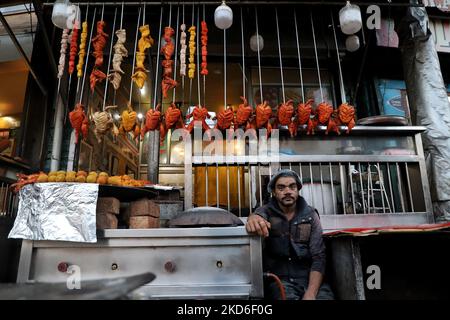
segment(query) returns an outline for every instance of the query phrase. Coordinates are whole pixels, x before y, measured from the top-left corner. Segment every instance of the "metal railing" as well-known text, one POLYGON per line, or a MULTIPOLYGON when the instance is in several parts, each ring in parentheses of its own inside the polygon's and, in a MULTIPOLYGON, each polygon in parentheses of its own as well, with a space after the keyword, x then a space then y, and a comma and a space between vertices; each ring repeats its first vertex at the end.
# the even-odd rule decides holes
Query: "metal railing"
POLYGON ((0 182, 0 217, 15 217, 17 211, 18 203, 18 196, 11 191, 10 188, 10 183, 4 182, 0 182))

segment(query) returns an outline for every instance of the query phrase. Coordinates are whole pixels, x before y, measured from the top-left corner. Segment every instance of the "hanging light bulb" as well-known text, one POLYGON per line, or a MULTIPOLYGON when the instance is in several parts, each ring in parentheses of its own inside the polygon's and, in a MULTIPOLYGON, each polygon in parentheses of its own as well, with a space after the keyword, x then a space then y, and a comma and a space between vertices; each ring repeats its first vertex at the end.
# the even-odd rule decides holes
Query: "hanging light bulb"
POLYGON ((352 36, 348 36, 345 43, 346 47, 346 48, 349 52, 353 52, 357 51, 360 47, 360 43, 359 38, 357 35, 350 35, 352 36))
POLYGON ((349 4, 351 3, 348 0, 346 6, 342 8, 339 12, 339 16, 340 26, 343 33, 349 35, 353 34, 359 31, 362 27, 362 20, 360 8, 356 5, 349 4))
POLYGON ((228 6, 226 5, 225 1, 222 1, 222 4, 216 8, 214 15, 214 20, 216 27, 223 30, 227 29, 232 26, 233 20, 233 13, 232 9, 228 6))
POLYGON ((68 28, 67 23, 70 13, 69 8, 71 4, 69 0, 56 0, 53 6, 52 17, 52 21, 55 26, 62 29, 68 28))
POLYGON ((255 52, 263 50, 264 46, 264 40, 262 36, 254 34, 250 39, 250 46, 251 50, 255 52), (258 45, 259 43, 259 47, 258 45))

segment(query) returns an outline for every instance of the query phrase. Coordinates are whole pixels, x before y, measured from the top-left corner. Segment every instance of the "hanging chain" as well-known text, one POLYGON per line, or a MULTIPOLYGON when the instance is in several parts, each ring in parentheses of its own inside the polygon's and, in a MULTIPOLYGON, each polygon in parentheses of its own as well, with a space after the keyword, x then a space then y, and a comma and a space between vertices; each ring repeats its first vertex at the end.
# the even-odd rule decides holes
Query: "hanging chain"
MULTIPOLYGON (((141 14, 141 7, 139 7, 138 17, 136 31, 135 41, 134 54, 132 66, 132 76, 134 73, 135 67, 135 63, 137 47, 139 30, 141 14)), ((129 103, 131 103, 132 94, 133 88, 133 79, 131 75, 130 91, 129 94, 129 103)))
POLYGON ((305 97, 303 80, 302 69, 301 58, 299 40, 298 27, 297 22, 297 18, 296 9, 294 9, 294 19, 296 36, 297 52, 298 56, 299 70, 300 79, 302 96, 302 102, 305 103, 305 97))
POLYGON ((324 98, 321 81, 320 72, 319 61, 318 57, 316 41, 315 34, 314 23, 313 18, 312 11, 310 11, 310 17, 312 29, 312 31, 314 46, 316 61, 318 76, 318 78, 320 90, 322 102, 324 102, 324 98))
MULTIPOLYGON (((109 55, 107 71, 108 74, 110 68, 112 57, 113 42, 114 42, 113 36, 115 29, 117 12, 117 8, 116 6, 114 16, 114 20, 110 40, 111 41, 109 55)), ((109 81, 107 79, 105 86, 105 88, 103 100, 103 104, 102 111, 106 110, 105 109, 106 100, 107 96, 108 88, 109 81)))
POLYGON ((285 104, 286 103, 285 94, 284 80, 283 73, 283 69, 281 51, 281 45, 279 29, 278 12, 277 8, 275 8, 276 18, 277 35, 278 43, 279 58, 280 64, 280 72, 282 88, 283 103, 285 104))
POLYGON ((257 7, 255 7, 256 28, 257 40, 257 50, 258 64, 259 78, 260 94, 260 98, 261 100, 260 102, 262 105, 263 101, 262 81, 261 72, 260 53, 259 33, 258 22, 258 18, 257 7))
POLYGON ((334 24, 334 20, 332 12, 330 11, 332 26, 333 31, 337 57, 339 72, 340 89, 341 93, 341 99, 342 103, 346 103, 345 89, 344 87, 342 71, 341 65, 339 52, 337 38, 334 24))

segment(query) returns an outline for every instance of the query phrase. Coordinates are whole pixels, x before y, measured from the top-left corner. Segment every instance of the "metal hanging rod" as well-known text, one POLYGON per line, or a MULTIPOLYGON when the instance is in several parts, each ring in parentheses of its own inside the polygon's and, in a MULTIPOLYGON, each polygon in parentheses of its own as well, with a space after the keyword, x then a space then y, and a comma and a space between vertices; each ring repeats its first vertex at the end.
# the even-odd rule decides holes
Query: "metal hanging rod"
MULTIPOLYGON (((334 6, 345 7, 345 1, 335 1, 331 2, 315 1, 277 1, 275 5, 304 5, 327 6, 334 6)), ((419 3, 404 3, 382 2, 375 3, 373 2, 356 2, 352 1, 352 4, 363 6, 375 5, 379 6, 402 7, 424 7, 424 5, 419 3)), ((149 5, 162 5, 173 4, 178 5, 180 1, 154 1, 150 2, 134 1, 132 2, 125 2, 126 5, 134 6, 149 5)), ((275 2, 271 1, 227 1, 227 5, 264 5, 273 6, 275 2)), ((191 5, 193 4, 198 5, 205 5, 218 6, 220 1, 187 1, 182 4, 191 5)), ((79 6, 96 5, 117 6, 118 2, 108 1, 110 2, 94 2, 78 3, 79 6)), ((55 3, 45 2, 43 6, 53 6, 55 3)))

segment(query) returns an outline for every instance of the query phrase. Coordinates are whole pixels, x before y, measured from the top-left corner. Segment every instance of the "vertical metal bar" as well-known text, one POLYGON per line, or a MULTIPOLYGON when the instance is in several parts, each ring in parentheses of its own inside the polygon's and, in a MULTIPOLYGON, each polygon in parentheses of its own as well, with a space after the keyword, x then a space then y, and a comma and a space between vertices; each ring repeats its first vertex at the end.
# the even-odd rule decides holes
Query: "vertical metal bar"
POLYGON ((343 212, 344 216, 346 214, 346 210, 345 206, 346 202, 344 190, 347 186, 345 185, 343 169, 342 170, 342 165, 339 161, 338 166, 339 164, 339 170, 341 185, 341 194, 342 200, 343 212))
POLYGON ((262 195, 262 191, 261 174, 261 170, 260 163, 258 163, 258 171, 259 187, 259 195, 260 203, 261 207, 263 204, 262 195))
POLYGON ((226 166, 227 176, 227 206, 229 212, 230 210, 230 191, 229 174, 229 166, 227 162, 226 166))
POLYGON ((388 175, 388 179, 390 191, 391 198, 392 204, 392 212, 395 212, 396 210, 394 199, 393 191, 392 188, 392 184, 390 170, 390 163, 386 163, 388 175))
POLYGON ((333 214, 336 215, 336 201, 334 188, 334 184, 332 170, 332 166, 330 161, 329 166, 330 170, 330 179, 332 195, 333 207, 333 214))
POLYGON ((380 165, 378 161, 377 164, 377 169, 379 177, 378 178, 379 184, 380 194, 382 201, 383 213, 386 213, 385 209, 384 194, 383 195, 384 190, 384 186, 383 182, 382 173, 380 169, 380 165))
POLYGON ((208 165, 205 165, 205 177, 206 181, 205 190, 206 190, 205 194, 205 198, 206 206, 208 206, 208 195, 209 191, 208 180, 208 165))
POLYGON ((321 163, 319 163, 320 178, 321 182, 321 189, 322 205, 322 214, 326 214, 325 211, 325 203, 324 198, 323 181, 323 176, 321 163))
POLYGON ((249 162, 248 169, 248 178, 249 188, 248 186, 249 194, 249 215, 252 211, 252 196, 251 179, 251 166, 249 162))
POLYGON ((269 164, 269 179, 273 178, 272 177, 272 167, 270 162, 269 164))
POLYGON ((238 188, 238 205, 239 213, 239 217, 241 217, 241 193, 240 188, 241 190, 240 181, 240 167, 241 166, 237 165, 237 172, 238 178, 237 182, 238 188))
POLYGON ((301 182, 303 183, 303 182, 302 167, 300 161, 299 164, 299 173, 301 182))
POLYGON ((400 195, 401 204, 402 210, 402 212, 405 212, 405 206, 403 197, 402 184, 401 178, 401 174, 398 162, 396 162, 397 177, 398 183, 398 187, 400 195))
POLYGON ((370 199, 368 195, 369 202, 368 200, 369 206, 369 214, 370 212, 370 208, 372 207, 373 204, 374 214, 375 212, 375 204, 373 190, 372 178, 371 165, 372 164, 368 163, 368 194, 370 195, 370 199), (372 200, 372 205, 370 203, 372 200))
POLYGON ((314 206, 314 194, 313 190, 314 186, 313 175, 312 168, 312 164, 313 163, 309 162, 310 175, 311 189, 310 187, 311 199, 311 204, 309 205, 314 206))
POLYGON ((4 193, 2 204, 2 211, 5 216, 6 214, 6 206, 8 191, 8 185, 6 185, 4 189, 3 195, 4 193))
POLYGON ((350 184, 351 196, 352 200, 353 214, 356 214, 355 201, 354 196, 354 192, 352 176, 351 164, 350 162, 348 163, 349 167, 349 172, 350 184))
POLYGON ((217 202, 216 206, 218 207, 220 206, 219 203, 220 198, 218 197, 220 196, 219 193, 219 167, 217 163, 216 166, 216 202, 217 202))
POLYGON ((405 162, 405 166, 406 172, 407 180, 409 195, 411 206, 411 212, 412 212, 416 211, 414 209, 413 199, 411 189, 410 179, 409 174, 408 164, 409 163, 405 162))
POLYGON ((292 170, 292 165, 290 161, 289 164, 289 170, 292 170))
MULTIPOLYGON (((0 189, 1 187, 0 192, 0 204, 3 205, 3 202, 2 204, 1 199, 3 199, 4 187, 4 183, 2 183, 0 189)), ((1 206, 0 209, 0 216, 3 216, 4 214, 5 213, 1 210, 1 206)))
POLYGON ((363 214, 366 214, 366 208, 365 204, 364 189, 362 175, 363 174, 361 168, 361 164, 362 163, 358 162, 358 166, 360 181, 361 194, 363 209, 363 214))
POLYGON ((7 214, 12 217, 13 215, 13 210, 11 206, 12 203, 14 199, 14 196, 12 192, 10 192, 9 195, 9 197, 7 209, 7 214))

